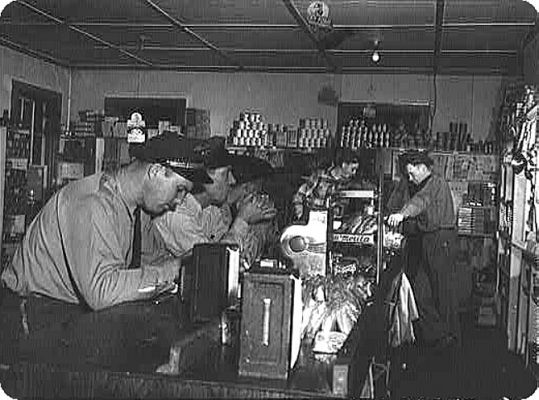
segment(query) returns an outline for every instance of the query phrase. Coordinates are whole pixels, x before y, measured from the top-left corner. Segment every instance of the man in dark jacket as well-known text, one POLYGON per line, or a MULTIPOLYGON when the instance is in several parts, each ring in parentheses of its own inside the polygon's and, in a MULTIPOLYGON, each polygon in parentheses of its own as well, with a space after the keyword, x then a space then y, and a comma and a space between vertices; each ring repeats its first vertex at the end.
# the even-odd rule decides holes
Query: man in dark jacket
POLYGON ((457 245, 456 219, 452 196, 449 186, 445 179, 432 171, 433 161, 424 152, 414 152, 408 154, 406 158, 406 170, 414 192, 397 213, 391 214, 388 220, 389 226, 396 227, 404 221, 416 217, 417 227, 421 240, 421 268, 425 274, 418 274, 414 280, 416 284, 414 289, 418 298, 420 317, 420 327, 424 340, 428 342, 434 342, 442 346, 452 344, 460 340, 460 332, 454 273, 457 245))

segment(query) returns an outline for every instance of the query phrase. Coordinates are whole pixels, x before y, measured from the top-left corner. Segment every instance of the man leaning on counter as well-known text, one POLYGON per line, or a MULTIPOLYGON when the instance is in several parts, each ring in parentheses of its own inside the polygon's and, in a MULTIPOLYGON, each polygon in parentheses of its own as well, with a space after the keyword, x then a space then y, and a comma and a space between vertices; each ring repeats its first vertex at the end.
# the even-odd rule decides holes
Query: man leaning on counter
POLYGON ((69 184, 54 194, 31 224, 11 263, 2 274, 1 325, 15 321, 16 330, 23 328, 26 334, 52 323, 66 321, 71 315, 88 310, 98 310, 129 301, 149 298, 154 294, 146 289, 173 282, 179 275, 180 261, 171 257, 133 269, 129 268, 133 255, 133 235, 136 211, 140 209, 149 214, 158 215, 176 207, 193 187, 193 183, 206 183, 211 181, 185 138, 172 133, 152 138, 134 154, 134 161, 114 173, 98 173, 69 184))
POLYGON ((235 167, 243 158, 228 153, 222 141, 217 138, 211 138, 202 143, 198 150, 201 154, 206 170, 212 181, 208 183, 196 183, 193 189, 193 193, 188 193, 183 203, 170 212, 165 213, 154 219, 153 223, 164 246, 169 253, 176 257, 182 257, 188 255, 194 246, 199 243, 228 242, 241 244, 251 226, 256 223, 274 218, 276 214, 276 210, 268 200, 257 196, 247 196, 237 204, 237 212, 231 224, 222 216, 223 206, 229 198, 232 189, 237 183, 233 172, 235 167))

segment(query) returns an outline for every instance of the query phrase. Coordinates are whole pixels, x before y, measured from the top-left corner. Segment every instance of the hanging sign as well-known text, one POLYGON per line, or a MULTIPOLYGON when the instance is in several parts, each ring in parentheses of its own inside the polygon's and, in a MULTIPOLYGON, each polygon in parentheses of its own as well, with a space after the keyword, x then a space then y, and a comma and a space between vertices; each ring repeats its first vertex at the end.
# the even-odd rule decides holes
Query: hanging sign
POLYGON ((146 138, 145 137, 144 129, 145 127, 145 122, 143 119, 141 114, 135 111, 127 122, 127 128, 128 132, 127 141, 129 143, 144 143, 146 138))
POLYGON ((312 1, 307 9, 308 21, 310 24, 317 28, 331 29, 332 27, 331 21, 329 17, 329 7, 322 1, 312 1))

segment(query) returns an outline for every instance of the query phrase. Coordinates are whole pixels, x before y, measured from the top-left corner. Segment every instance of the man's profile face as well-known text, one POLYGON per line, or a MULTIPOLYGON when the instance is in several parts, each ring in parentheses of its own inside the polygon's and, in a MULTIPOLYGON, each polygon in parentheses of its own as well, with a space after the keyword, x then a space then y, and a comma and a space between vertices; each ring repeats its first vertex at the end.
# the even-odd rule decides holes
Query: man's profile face
POLYGON ((147 212, 154 215, 159 215, 167 211, 174 210, 178 204, 181 204, 187 192, 191 190, 193 186, 192 182, 181 176, 170 169, 163 166, 154 166, 155 170, 150 173, 150 177, 149 184, 145 187, 143 209, 147 212))
POLYGON ((410 181, 417 185, 421 183, 423 181, 427 174, 427 169, 425 165, 423 164, 414 165, 412 164, 407 164, 406 168, 408 176, 410 181))
POLYGON ((208 170, 208 174, 213 181, 211 184, 204 184, 204 188, 210 200, 211 204, 219 206, 224 204, 227 200, 231 187, 237 182, 233 176, 231 166, 225 166, 208 170))
POLYGON ((356 175, 359 168, 359 163, 356 161, 350 161, 346 162, 342 162, 342 168, 343 174, 345 178, 351 178, 355 176, 356 175))

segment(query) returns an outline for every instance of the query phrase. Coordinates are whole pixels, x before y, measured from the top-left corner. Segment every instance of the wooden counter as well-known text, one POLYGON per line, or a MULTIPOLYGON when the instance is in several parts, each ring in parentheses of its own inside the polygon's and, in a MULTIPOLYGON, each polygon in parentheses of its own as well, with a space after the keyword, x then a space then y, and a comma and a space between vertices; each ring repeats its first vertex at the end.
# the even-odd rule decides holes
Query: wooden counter
POLYGON ((384 302, 382 295, 381 300, 365 310, 338 356, 329 362, 317 360, 307 346, 303 346, 297 365, 287 381, 273 381, 262 379, 249 379, 238 376, 238 352, 236 347, 221 346, 218 320, 202 325, 193 325, 187 322, 185 308, 177 296, 158 303, 130 303, 79 316, 67 324, 51 326, 32 335, 21 348, 20 362, 8 368, 0 368, 3 389, 16 398, 128 397, 147 398, 216 397, 220 398, 319 397, 358 397, 366 381, 373 356, 381 351, 375 343, 386 343, 383 306, 384 302), (170 362, 170 349, 175 346, 181 349, 176 374, 170 375, 155 372, 160 367, 170 362))

